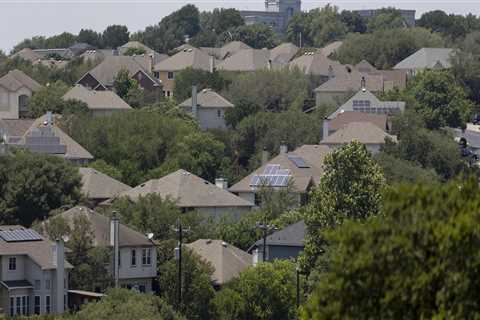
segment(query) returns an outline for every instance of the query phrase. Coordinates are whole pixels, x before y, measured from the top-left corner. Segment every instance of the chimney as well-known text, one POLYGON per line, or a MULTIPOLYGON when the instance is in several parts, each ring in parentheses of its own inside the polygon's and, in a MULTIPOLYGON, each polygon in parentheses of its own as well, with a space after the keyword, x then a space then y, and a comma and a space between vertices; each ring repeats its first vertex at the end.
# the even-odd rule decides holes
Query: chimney
POLYGON ((261 163, 263 165, 267 164, 267 163, 269 159, 269 153, 266 148, 265 146, 262 152, 262 156, 261 163))
POLYGON ((286 142, 282 142, 282 144, 280 146, 280 154, 286 154, 288 151, 288 146, 284 143, 286 142))
POLYGON ((150 71, 153 75, 154 72, 155 58, 155 57, 153 52, 148 55, 150 66, 150 71))
POLYGON ((195 85, 193 86, 192 87, 192 114, 195 119, 197 119, 198 115, 198 109, 197 92, 197 86, 195 85))
POLYGON ((51 111, 47 111, 46 116, 46 121, 47 126, 51 127, 53 124, 53 116, 51 111))
POLYGON ((114 215, 111 220, 110 225, 110 245, 113 246, 113 269, 115 284, 115 288, 119 288, 119 220, 115 212, 114 215))
POLYGON ((53 260, 52 262, 56 269, 55 280, 55 300, 53 304, 56 315, 57 314, 63 314, 65 310, 64 309, 65 300, 64 302, 65 288, 65 272, 64 259, 65 257, 63 240, 59 239, 52 247, 52 254, 53 260))
POLYGON ((365 93, 366 87, 366 80, 364 76, 362 76, 361 83, 361 87, 362 91, 364 91, 365 93))
POLYGON ((272 61, 270 58, 268 61, 268 69, 269 71, 272 70, 272 61))
POLYGON ((261 258, 259 254, 259 252, 258 248, 256 249, 252 252, 252 264, 254 267, 261 261, 259 261, 261 258))
POLYGON ((215 69, 215 60, 214 56, 209 56, 209 64, 210 62, 209 69, 210 73, 214 73, 215 69))
POLYGON ((227 190, 228 186, 228 183, 226 179, 222 178, 219 178, 215 179, 215 185, 219 188, 225 190, 227 190))
POLYGON ((324 139, 329 136, 329 122, 328 118, 325 118, 323 121, 323 132, 322 139, 324 139))

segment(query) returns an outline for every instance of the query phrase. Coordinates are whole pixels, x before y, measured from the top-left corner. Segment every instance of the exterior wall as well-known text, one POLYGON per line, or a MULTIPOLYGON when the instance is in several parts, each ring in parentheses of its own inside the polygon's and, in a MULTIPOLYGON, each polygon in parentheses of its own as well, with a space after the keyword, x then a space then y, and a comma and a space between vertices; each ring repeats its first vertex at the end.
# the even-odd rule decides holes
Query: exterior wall
POLYGON ((88 73, 78 81, 78 84, 84 85, 83 86, 88 88, 95 89, 99 84, 99 82, 92 76, 88 73))
MULTIPOLYGON (((375 154, 379 153, 381 148, 384 144, 367 144, 366 147, 369 152, 373 154, 375 154)), ((343 146, 342 144, 330 144, 324 143, 324 145, 326 145, 330 147, 330 148, 337 149, 343 146)))
MULTIPOLYGON (((226 108, 213 108, 209 107, 205 108, 199 107, 198 110, 197 120, 202 130, 213 129, 226 129, 227 127, 225 120, 225 116, 226 108), (220 110, 220 117, 217 115, 220 110)), ((189 108, 184 108, 186 112, 192 113, 190 112, 192 111, 191 107, 187 107, 189 108)))
POLYGON ((23 95, 30 97, 32 96, 32 91, 27 88, 23 87, 19 89, 19 90, 15 92, 11 92, 0 86, 0 119, 19 119, 19 97, 23 95))
POLYGON ((292 259, 296 260, 299 254, 303 251, 304 247, 284 246, 280 246, 268 245, 268 242, 267 245, 267 254, 268 260, 283 259, 281 260, 292 259))
MULTIPOLYGON (((401 15, 405 20, 405 21, 409 27, 414 27, 416 22, 415 19, 415 15, 416 11, 414 10, 399 10, 401 15)), ((381 10, 373 9, 366 9, 362 10, 354 10, 354 12, 356 12, 362 17, 368 19, 375 17, 379 12, 381 10)))
POLYGON ((147 90, 151 91, 156 89, 157 87, 153 81, 146 75, 142 72, 137 72, 136 74, 131 77, 134 79, 138 82, 140 87, 146 90, 147 90))
POLYGON ((243 199, 250 202, 250 203, 255 204, 255 193, 253 192, 242 192, 237 194, 239 195, 238 196, 243 199))
POLYGON ((201 214, 207 217, 210 217, 215 219, 220 218, 225 216, 229 216, 235 219, 236 220, 240 219, 243 215, 251 211, 252 207, 205 207, 201 208, 196 208, 197 211, 201 214))
POLYGON ((120 248, 120 257, 119 278, 123 280, 124 279, 152 278, 156 277, 157 273, 156 256, 156 249, 153 245, 152 247, 124 247, 120 248), (151 265, 145 266, 142 265, 142 248, 150 248, 152 253, 152 261, 151 265), (137 265, 134 267, 132 267, 131 262, 131 252, 132 248, 136 250, 136 257, 137 265))
MULTIPOLYGON (((158 79, 161 80, 163 87, 163 91, 165 92, 165 96, 168 96, 167 93, 170 92, 170 96, 173 96, 174 84, 174 79, 168 79, 168 72, 166 71, 162 71, 158 72, 158 79)), ((174 78, 175 76, 175 71, 174 73, 174 78)))

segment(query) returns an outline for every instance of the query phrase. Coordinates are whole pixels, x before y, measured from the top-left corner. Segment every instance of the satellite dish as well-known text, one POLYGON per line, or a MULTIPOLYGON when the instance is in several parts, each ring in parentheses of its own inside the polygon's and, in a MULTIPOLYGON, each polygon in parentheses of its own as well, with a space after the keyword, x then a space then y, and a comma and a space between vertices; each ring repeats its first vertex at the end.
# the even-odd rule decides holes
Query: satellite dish
POLYGON ((154 236, 154 233, 147 233, 147 238, 150 240, 152 240, 154 236))
POLYGON ((68 243, 70 239, 71 238, 67 235, 66 235, 62 236, 62 238, 63 242, 68 243))

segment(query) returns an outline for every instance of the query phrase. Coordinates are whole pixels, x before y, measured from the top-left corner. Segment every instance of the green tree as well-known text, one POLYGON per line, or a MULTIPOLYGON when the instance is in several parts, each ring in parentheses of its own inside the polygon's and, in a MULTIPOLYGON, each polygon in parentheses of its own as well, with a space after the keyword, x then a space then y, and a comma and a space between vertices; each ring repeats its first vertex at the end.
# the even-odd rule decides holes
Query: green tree
POLYGON ((86 43, 97 48, 102 48, 102 38, 101 34, 97 32, 90 29, 81 29, 77 37, 77 41, 81 43, 86 43))
POLYGON ((345 220, 357 220, 362 221, 378 213, 382 198, 381 193, 385 185, 385 180, 382 172, 364 145, 355 141, 327 155, 324 161, 324 173, 319 184, 311 195, 311 201, 305 212, 305 220, 308 229, 305 247, 305 256, 303 260, 303 266, 306 272, 315 264, 318 257, 325 252, 327 245, 324 236, 326 230, 333 229, 344 223, 345 220))
POLYGON ((235 108, 231 108, 226 111, 225 115, 225 119, 226 123, 234 128, 239 124, 241 120, 247 117, 255 114, 263 109, 259 105, 247 98, 239 98, 238 102, 235 103, 235 108))
POLYGON ((221 73, 217 72, 210 73, 209 71, 198 70, 190 68, 186 68, 175 75, 174 86, 174 95, 176 99, 180 102, 182 102, 190 97, 191 97, 191 90, 193 85, 197 85, 197 90, 199 91, 208 88, 218 92, 222 91, 230 83, 221 73))
POLYGON ((109 25, 104 31, 102 35, 102 42, 105 47, 115 49, 129 41, 129 32, 127 27, 123 25, 109 25))
POLYGON ((405 19, 402 16, 400 10, 393 8, 383 8, 367 23, 367 28, 369 32, 373 32, 377 30, 381 30, 401 28, 406 28, 407 26, 405 19))
POLYGON ((478 105, 480 101, 480 78, 479 74, 480 70, 480 62, 477 57, 480 53, 480 32, 476 31, 467 35, 461 46, 461 50, 456 51, 451 58, 452 67, 452 71, 456 79, 468 90, 469 98, 473 100, 478 105))
POLYGON ((433 168, 423 168, 419 165, 417 163, 399 158, 381 151, 375 158, 375 159, 381 167, 384 173, 386 180, 391 184, 399 183, 403 182, 412 183, 418 182, 431 183, 439 182, 440 178, 433 168))
POLYGON ((113 166, 107 163, 105 160, 100 159, 93 162, 89 163, 89 167, 94 169, 107 175, 117 180, 122 180, 122 173, 120 170, 113 166))
POLYGON ((136 86, 138 86, 138 82, 136 82, 136 80, 131 78, 129 73, 127 69, 123 69, 119 71, 114 80, 114 88, 117 95, 121 98, 125 100, 126 100, 130 90, 136 86))
POLYGON ((129 47, 124 53, 124 55, 129 56, 140 55, 145 54, 147 53, 145 49, 143 48, 133 47, 129 47))
POLYGON ((296 280, 295 279, 295 266, 294 262, 277 260, 272 263, 261 263, 255 267, 250 268, 241 273, 238 278, 233 280, 229 283, 218 293, 213 301, 218 319, 247 319, 270 320, 294 319, 296 314, 295 297, 296 280))
POLYGON ((46 219, 50 211, 65 205, 75 205, 81 198, 81 179, 77 168, 60 157, 31 153, 23 150, 19 150, 10 155, 0 157, 0 170, 5 180, 0 198, 0 207, 2 211, 0 218, 0 224, 19 224, 30 227, 33 221, 46 219))
POLYGON ((120 320, 124 320, 131 319, 134 314, 138 319, 147 320, 182 320, 184 318, 176 313, 166 302, 155 296, 151 295, 136 293, 131 290, 123 289, 113 289, 108 292, 107 295, 98 302, 85 305, 75 316, 75 319, 82 320, 92 319, 105 320, 109 320, 113 318, 120 320))
POLYGON ((76 36, 72 34, 67 32, 66 32, 61 33, 61 34, 50 37, 45 40, 45 48, 67 48, 74 44, 77 40, 76 36))
POLYGON ((446 184, 402 185, 391 189, 385 196, 382 214, 363 223, 351 222, 326 234, 331 247, 324 259, 324 266, 316 279, 316 289, 302 312, 302 319, 346 319, 357 318, 388 319, 472 319, 478 317, 477 281, 479 260, 476 245, 480 240, 476 222, 479 218, 480 194, 477 178, 452 180, 446 184))
POLYGON ((362 18, 358 12, 346 10, 343 10, 340 14, 341 21, 344 23, 347 28, 348 32, 357 33, 365 33, 367 29, 367 24, 364 18, 362 18))
POLYGON ((29 116, 35 118, 39 117, 43 115, 48 111, 58 114, 62 113, 64 105, 64 101, 61 97, 68 91, 68 87, 63 81, 58 81, 48 85, 37 92, 29 99, 28 104, 28 110, 29 116))
POLYGON ((269 48, 269 49, 275 47, 279 41, 276 36, 272 28, 263 24, 254 24, 252 25, 248 25, 240 26, 227 30, 220 35, 221 41, 223 43, 227 43, 233 41, 241 41, 254 48, 258 49, 269 48))
POLYGON ((309 12, 309 15, 311 15, 310 30, 310 34, 309 36, 312 40, 312 44, 316 47, 322 47, 330 42, 341 39, 346 33, 347 29, 344 23, 342 22, 341 17, 336 6, 330 6, 328 3, 326 6, 320 9, 315 9, 309 12))
POLYGON ((432 30, 430 31, 446 34, 450 28, 452 23, 450 18, 444 11, 440 10, 435 10, 423 13, 417 23, 418 27, 422 27, 432 30))

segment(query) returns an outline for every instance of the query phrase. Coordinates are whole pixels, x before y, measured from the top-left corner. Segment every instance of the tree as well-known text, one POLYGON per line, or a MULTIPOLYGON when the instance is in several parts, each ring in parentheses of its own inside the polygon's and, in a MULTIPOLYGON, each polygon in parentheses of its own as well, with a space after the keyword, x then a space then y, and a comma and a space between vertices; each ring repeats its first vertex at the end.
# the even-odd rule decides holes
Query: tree
POLYGON ((77 41, 81 43, 86 43, 97 48, 102 48, 102 35, 99 33, 90 29, 81 29, 77 37, 77 41))
POLYGON ((312 46, 314 41, 310 38, 310 34, 311 14, 304 12, 296 12, 292 17, 289 22, 287 26, 286 35, 288 41, 292 42, 298 46, 305 47, 312 46))
POLYGON ((143 48, 133 47, 129 47, 124 53, 124 55, 129 56, 140 55, 145 54, 147 53, 145 49, 143 48))
POLYGON ((314 9, 308 13, 312 16, 310 24, 310 34, 309 36, 312 40, 312 44, 316 47, 322 47, 333 41, 341 39, 346 33, 347 29, 341 19, 340 15, 336 6, 330 6, 328 3, 326 6, 320 9, 314 9))
POLYGON ((232 41, 241 41, 255 49, 272 48, 276 46, 279 42, 272 28, 263 24, 254 24, 252 25, 248 25, 240 26, 227 30, 220 35, 221 42, 225 44, 232 41))
POLYGON ((117 95, 121 98, 125 100, 126 100, 127 97, 130 90, 136 86, 138 86, 138 82, 136 82, 136 80, 131 78, 129 73, 127 69, 123 69, 119 71, 114 80, 114 88, 117 95))
POLYGON ((81 179, 77 168, 60 157, 31 153, 23 150, 19 150, 10 155, 0 157, 0 170, 6 182, 0 195, 0 207, 2 211, 0 218, 0 224, 19 224, 30 227, 33 221, 46 219, 50 211, 65 205, 75 205, 81 198, 81 179))
POLYGON ((178 305, 177 293, 178 291, 178 274, 177 261, 172 258, 158 267, 159 278, 158 279, 161 296, 167 302, 172 305, 176 305, 178 310, 184 315, 188 315, 188 319, 197 320, 203 319, 207 320, 212 318, 212 311, 211 302, 215 295, 215 292, 211 283, 211 277, 213 273, 213 268, 207 264, 191 251, 187 248, 184 248, 182 254, 182 270, 183 274, 182 287, 182 304, 178 305))
POLYGON ((435 10, 423 13, 417 23, 418 27, 423 27, 429 29, 434 32, 442 33, 446 34, 451 26, 451 21, 448 15, 444 11, 440 10, 435 10))
POLYGON ((363 144, 355 141, 326 156, 324 163, 324 173, 319 184, 313 192, 310 203, 305 213, 305 220, 308 230, 305 247, 305 256, 303 260, 303 266, 306 271, 315 264, 318 257, 326 250, 327 244, 324 237, 324 231, 336 228, 346 220, 357 220, 362 221, 378 213, 382 198, 381 193, 385 185, 383 173, 363 144))
POLYGON ((363 223, 350 222, 326 235, 331 247, 324 259, 325 268, 319 270, 316 289, 302 312, 302 319, 340 319, 359 318, 388 319, 469 319, 478 317, 478 285, 475 279, 479 277, 477 266, 479 262, 477 252, 480 239, 476 222, 479 218, 480 192, 477 179, 473 178, 453 180, 445 184, 402 185, 387 191, 381 215, 363 223))
POLYGON ((365 33, 367 29, 367 25, 365 19, 361 17, 359 13, 354 11, 344 10, 340 13, 340 15, 341 21, 344 23, 347 28, 348 32, 355 33, 365 33))
POLYGON ((115 49, 129 41, 129 32, 127 27, 123 25, 109 25, 104 31, 102 35, 102 42, 105 47, 115 49))
POLYGON ((138 319, 151 320, 155 320, 159 319, 166 320, 182 320, 184 318, 176 313, 167 303, 156 296, 138 293, 125 289, 111 289, 104 298, 98 302, 85 305, 80 312, 76 314, 75 318, 79 320, 95 319, 102 320, 108 320, 114 318, 120 320, 125 320, 130 319, 134 314, 138 319))
POLYGON ((241 120, 247 117, 255 114, 263 109, 259 105, 247 98, 240 98, 238 102, 235 103, 235 108, 228 109, 225 114, 225 120, 228 125, 234 128, 239 124, 241 120))
POLYGON ((465 128, 470 117, 474 105, 467 99, 467 94, 463 88, 456 82, 453 76, 449 71, 427 70, 414 78, 409 84, 408 91, 416 100, 415 110, 422 116, 426 123, 427 128, 438 128, 448 126, 455 128, 465 128))
POLYGON ((406 22, 402 15, 400 11, 394 8, 382 8, 367 24, 367 28, 369 32, 373 32, 377 30, 381 30, 401 28, 406 28, 407 26, 406 22))
POLYGON ((45 48, 53 49, 54 48, 67 48, 74 44, 77 40, 76 36, 72 34, 67 32, 66 32, 61 33, 61 34, 50 37, 45 40, 45 48))
POLYGON ((122 174, 120 170, 119 170, 115 167, 107 163, 105 160, 100 159, 93 162, 89 163, 89 167, 94 169, 107 175, 117 180, 122 180, 122 174))
POLYGON ((68 87, 63 81, 58 81, 50 84, 36 92, 28 101, 28 112, 29 116, 35 118, 39 117, 43 115, 48 111, 50 111, 56 114, 61 114, 63 110, 64 104, 63 95, 68 91, 68 87))
POLYGON ((409 183, 421 182, 426 183, 433 183, 437 182, 441 179, 433 168, 423 168, 415 162, 402 159, 381 151, 375 158, 375 159, 383 170, 386 180, 391 184, 404 182, 409 183))
POLYGON ((295 297, 295 265, 293 262, 284 260, 277 260, 272 263, 261 263, 256 266, 243 271, 238 278, 233 280, 229 283, 218 293, 213 301, 219 319, 247 319, 270 320, 294 319, 296 314, 295 297))
POLYGON ((174 95, 176 99, 180 102, 182 102, 190 97, 191 97, 191 89, 193 85, 196 85, 198 91, 208 88, 218 92, 222 91, 226 87, 228 86, 229 82, 223 74, 219 72, 214 72, 212 73, 207 71, 194 69, 190 68, 187 68, 175 74, 174 87, 174 95))
POLYGON ((480 70, 480 62, 477 57, 480 53, 480 47, 479 43, 480 39, 480 32, 476 31, 467 35, 461 46, 461 50, 456 51, 451 58, 452 67, 452 71, 456 79, 468 90, 469 98, 473 100, 477 105, 480 101, 480 78, 479 74, 480 70))

